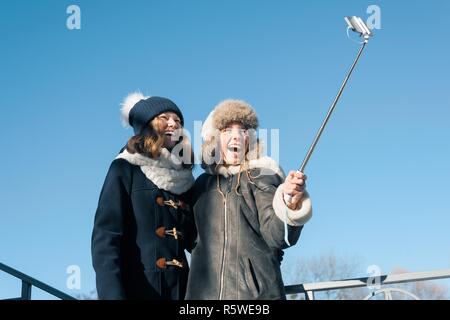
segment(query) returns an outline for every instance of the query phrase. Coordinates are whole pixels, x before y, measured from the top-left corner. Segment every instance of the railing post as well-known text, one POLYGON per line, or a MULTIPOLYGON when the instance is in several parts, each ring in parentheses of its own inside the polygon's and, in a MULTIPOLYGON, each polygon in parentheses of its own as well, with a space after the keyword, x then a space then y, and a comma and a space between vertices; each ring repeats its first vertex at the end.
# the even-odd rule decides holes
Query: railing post
POLYGON ((16 278, 20 279, 22 282, 22 292, 21 297, 16 299, 27 300, 31 300, 31 295, 32 287, 35 287, 54 296, 64 300, 76 300, 75 298, 44 283, 23 273, 8 266, 0 262, 0 270, 9 274, 16 278))
POLYGON ((314 291, 306 291, 305 294, 305 299, 308 300, 313 300, 315 299, 314 295, 314 291))
POLYGON ((22 281, 22 286, 21 299, 24 300, 31 300, 31 292, 32 288, 31 284, 23 280, 22 281))

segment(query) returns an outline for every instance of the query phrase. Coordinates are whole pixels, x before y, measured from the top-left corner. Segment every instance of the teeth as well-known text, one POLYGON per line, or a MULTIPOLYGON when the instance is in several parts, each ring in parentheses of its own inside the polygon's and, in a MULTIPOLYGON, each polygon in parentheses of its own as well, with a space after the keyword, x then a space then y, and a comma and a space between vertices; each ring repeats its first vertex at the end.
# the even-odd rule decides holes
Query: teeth
POLYGON ((232 151, 240 151, 241 149, 241 147, 239 146, 229 146, 228 149, 232 151))

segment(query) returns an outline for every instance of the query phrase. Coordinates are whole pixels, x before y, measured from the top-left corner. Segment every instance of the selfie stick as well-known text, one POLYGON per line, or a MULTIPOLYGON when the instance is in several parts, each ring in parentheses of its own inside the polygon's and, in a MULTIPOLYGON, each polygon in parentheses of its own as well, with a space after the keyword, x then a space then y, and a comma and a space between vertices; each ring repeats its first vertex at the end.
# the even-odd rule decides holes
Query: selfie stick
MULTIPOLYGON (((351 30, 360 34, 360 35, 365 40, 361 44, 361 46, 355 59, 340 88, 338 93, 329 109, 327 114, 312 143, 300 167, 297 171, 304 173, 304 170, 325 127, 345 87, 363 51, 367 44, 369 39, 373 34, 360 17, 353 16, 349 17, 344 17, 344 18, 348 25, 347 32, 351 30)), ((289 204, 292 197, 288 195, 287 203, 289 204)))

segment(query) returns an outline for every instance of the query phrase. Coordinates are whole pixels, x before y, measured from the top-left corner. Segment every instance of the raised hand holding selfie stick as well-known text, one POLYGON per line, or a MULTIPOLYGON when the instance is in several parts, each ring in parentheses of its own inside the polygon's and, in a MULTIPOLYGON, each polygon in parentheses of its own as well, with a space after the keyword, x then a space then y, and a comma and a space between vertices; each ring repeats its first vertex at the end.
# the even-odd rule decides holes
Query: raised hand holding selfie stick
MULTIPOLYGON (((330 108, 309 149, 300 167, 297 171, 303 173, 306 166, 323 131, 338 101, 353 71, 365 47, 368 42, 369 38, 373 36, 372 32, 366 25, 360 17, 353 16, 343 17, 348 24, 347 35, 349 30, 359 33, 364 40, 361 44, 361 46, 354 61, 341 86, 330 108)), ((286 200, 287 204, 290 205, 292 199, 292 195, 287 195, 286 200)))

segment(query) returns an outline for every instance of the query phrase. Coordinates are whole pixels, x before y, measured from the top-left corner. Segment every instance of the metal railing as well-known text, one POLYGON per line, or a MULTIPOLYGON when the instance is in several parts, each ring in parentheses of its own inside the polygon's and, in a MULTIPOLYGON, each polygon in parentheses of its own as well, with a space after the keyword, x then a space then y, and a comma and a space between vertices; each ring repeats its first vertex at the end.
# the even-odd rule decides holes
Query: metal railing
MULTIPOLYGON (((364 287, 373 282, 374 277, 363 277, 350 279, 323 282, 309 283, 285 286, 286 295, 299 294, 304 294, 306 300, 315 300, 314 292, 364 287)), ((22 286, 21 297, 7 299, 10 300, 31 300, 31 294, 33 286, 42 290, 54 296, 63 300, 76 300, 75 298, 46 284, 23 273, 4 264, 0 263, 0 271, 6 272, 22 281, 22 286)), ((377 277, 381 286, 403 283, 450 278, 450 269, 426 272, 406 273, 401 274, 381 275, 377 277)), ((398 291, 410 296, 415 299, 419 298, 403 290, 392 288, 377 290, 364 299, 369 299, 371 297, 380 293, 384 293, 386 299, 392 299, 391 291, 398 291)))
MULTIPOLYGON (((369 285, 373 285, 373 281, 375 277, 366 277, 342 280, 324 282, 308 283, 296 285, 291 285, 285 286, 286 293, 287 295, 296 294, 304 294, 306 300, 315 300, 314 292, 362 287, 366 287, 369 285)), ((386 285, 411 282, 450 278, 450 269, 443 270, 439 270, 427 272, 421 272, 385 275, 381 275, 377 277, 381 286, 386 285)), ((373 294, 369 295, 365 298, 366 300, 375 295, 381 293, 385 293, 385 299, 389 300, 393 299, 390 291, 403 291, 403 293, 409 294, 414 298, 418 298, 402 290, 390 288, 378 290, 373 292, 373 294)))
POLYGON ((21 272, 6 265, 0 262, 0 270, 13 276, 21 280, 22 284, 21 296, 19 297, 7 299, 8 300, 31 300, 32 288, 33 286, 42 290, 54 296, 63 300, 76 300, 75 298, 46 284, 21 272))

